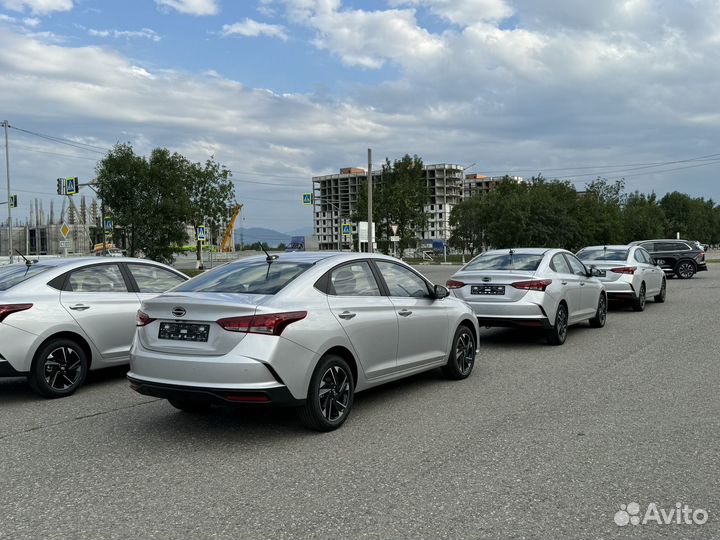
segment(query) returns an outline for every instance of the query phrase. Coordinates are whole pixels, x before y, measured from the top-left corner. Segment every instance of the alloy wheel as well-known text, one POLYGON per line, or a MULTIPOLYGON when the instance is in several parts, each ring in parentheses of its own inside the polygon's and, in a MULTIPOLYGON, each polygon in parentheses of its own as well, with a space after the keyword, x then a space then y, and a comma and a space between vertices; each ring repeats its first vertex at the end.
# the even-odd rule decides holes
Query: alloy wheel
POLYGON ((604 295, 601 293, 599 302, 598 315, 600 326, 604 326, 606 321, 607 315, 607 301, 604 295))
POLYGON ((454 353, 458 368, 458 369, 463 376, 471 369, 475 356, 475 345, 474 340, 469 331, 464 330, 457 339, 454 353))
POLYGON ((51 350, 44 360, 43 367, 43 375, 46 383, 50 389, 58 391, 64 391, 74 386, 82 379, 83 373, 83 364, 81 358, 72 347, 61 346, 51 350))
POLYGON ((349 374, 339 365, 331 365, 325 372, 321 378, 318 394, 321 412, 324 418, 329 421, 334 422, 344 415, 350 402, 351 390, 349 374))
POLYGON ((556 329, 560 342, 564 342, 565 340, 568 328, 567 329, 568 316, 566 308, 564 306, 560 306, 558 309, 556 325, 556 329))
POLYGON ((678 267, 678 274, 682 279, 686 279, 690 278, 695 274, 695 270, 692 264, 687 262, 683 262, 678 267))

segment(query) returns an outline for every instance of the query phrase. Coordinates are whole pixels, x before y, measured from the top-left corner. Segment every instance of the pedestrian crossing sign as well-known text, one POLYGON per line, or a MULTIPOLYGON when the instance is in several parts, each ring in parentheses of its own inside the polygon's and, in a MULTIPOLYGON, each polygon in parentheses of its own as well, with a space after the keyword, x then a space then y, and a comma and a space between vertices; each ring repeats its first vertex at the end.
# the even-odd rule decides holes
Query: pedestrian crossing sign
POLYGON ((352 224, 346 223, 345 222, 342 226, 342 235, 345 236, 352 236, 352 224))

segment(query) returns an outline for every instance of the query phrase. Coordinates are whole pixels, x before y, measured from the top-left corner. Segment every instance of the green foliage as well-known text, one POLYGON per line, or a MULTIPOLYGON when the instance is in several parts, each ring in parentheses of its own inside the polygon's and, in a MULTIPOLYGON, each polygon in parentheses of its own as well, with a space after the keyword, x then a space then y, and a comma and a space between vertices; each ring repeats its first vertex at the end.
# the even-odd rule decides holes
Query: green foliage
POLYGON ((136 155, 130 144, 117 144, 96 167, 96 178, 99 196, 103 202, 107 214, 113 215, 116 226, 120 227, 128 246, 128 255, 133 256, 142 253, 149 258, 164 262, 171 262, 175 253, 183 250, 183 246, 187 241, 186 224, 198 225, 202 223, 201 215, 207 217, 211 225, 221 219, 234 196, 233 186, 229 180, 230 172, 210 159, 204 165, 190 162, 183 156, 163 148, 154 149, 148 158, 136 155))
MULTIPOLYGON (((389 238, 392 234, 390 224, 398 224, 399 247, 401 251, 407 248, 416 246, 418 234, 427 229, 428 219, 423 207, 429 203, 430 197, 426 182, 422 159, 417 156, 406 156, 391 163, 387 158, 382 167, 382 182, 373 184, 373 220, 375 224, 376 240, 380 249, 386 252, 389 248, 389 238)), ((350 218, 356 221, 367 221, 367 182, 360 183, 356 213, 350 218)))
POLYGON ((623 236, 623 242, 629 242, 639 239, 646 239, 661 238, 665 236, 665 223, 666 219, 663 209, 659 204, 654 193, 646 195, 636 191, 627 196, 624 208, 622 214, 623 236))

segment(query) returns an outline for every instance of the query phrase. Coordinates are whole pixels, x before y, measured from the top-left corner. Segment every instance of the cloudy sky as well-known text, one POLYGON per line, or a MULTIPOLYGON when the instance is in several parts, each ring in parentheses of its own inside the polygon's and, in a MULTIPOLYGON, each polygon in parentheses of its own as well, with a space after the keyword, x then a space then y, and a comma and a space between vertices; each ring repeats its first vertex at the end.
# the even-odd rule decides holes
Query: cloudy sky
MULTIPOLYGON (((59 175, 92 179, 96 162, 115 142, 131 142, 140 154, 160 145, 199 161, 213 155, 232 170, 247 226, 263 226, 285 231, 311 225, 311 211, 299 201, 314 175, 334 173, 342 166, 366 166, 367 148, 372 148, 377 161, 417 153, 427 163, 477 164, 467 172, 553 176, 571 180, 580 188, 593 177, 624 178, 629 189, 663 194, 674 189, 720 200, 720 2, 711 0, 181 0, 0 0, 0 115, 16 129, 9 129, 12 189, 21 200, 19 216, 27 215, 30 198, 41 197, 47 206, 59 175)), ((5 195, 4 169, 0 171, 0 197, 5 195)))

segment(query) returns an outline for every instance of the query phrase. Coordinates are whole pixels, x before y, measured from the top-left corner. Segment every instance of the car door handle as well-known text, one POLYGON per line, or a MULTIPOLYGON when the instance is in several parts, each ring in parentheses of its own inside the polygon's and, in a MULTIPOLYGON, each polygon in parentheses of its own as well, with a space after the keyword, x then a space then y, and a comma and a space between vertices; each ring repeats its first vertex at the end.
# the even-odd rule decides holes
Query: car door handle
POLYGON ((357 314, 352 312, 346 311, 345 311, 337 315, 341 318, 347 320, 354 318, 356 315, 357 314))
POLYGON ((566 281, 562 281, 561 283, 562 285, 566 285, 569 283, 566 281))
POLYGON ((586 283, 584 282, 580 282, 580 286, 585 286, 586 283))
POLYGON ((82 311, 86 310, 90 308, 90 306, 82 304, 76 304, 68 307, 73 310, 82 311))
POLYGON ((411 315, 412 313, 412 311, 407 309, 403 309, 398 312, 398 314, 401 316, 406 317, 411 315))

